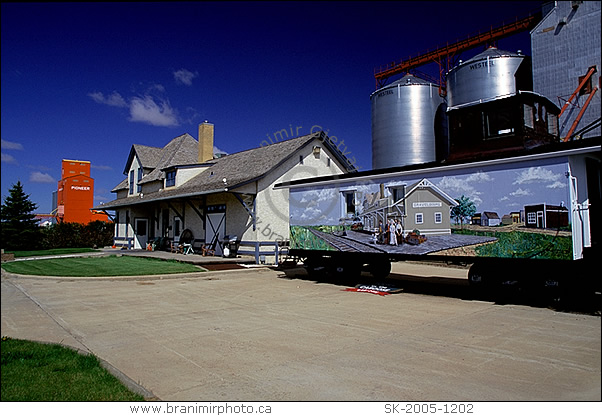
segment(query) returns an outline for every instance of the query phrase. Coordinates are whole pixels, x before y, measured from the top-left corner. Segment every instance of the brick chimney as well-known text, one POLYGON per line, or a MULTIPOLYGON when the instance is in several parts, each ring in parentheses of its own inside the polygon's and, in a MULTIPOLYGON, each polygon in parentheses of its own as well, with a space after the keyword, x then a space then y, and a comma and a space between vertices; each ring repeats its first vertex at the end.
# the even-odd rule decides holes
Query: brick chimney
POLYGON ((206 121, 198 125, 198 162, 201 163, 213 159, 214 132, 214 125, 206 121))

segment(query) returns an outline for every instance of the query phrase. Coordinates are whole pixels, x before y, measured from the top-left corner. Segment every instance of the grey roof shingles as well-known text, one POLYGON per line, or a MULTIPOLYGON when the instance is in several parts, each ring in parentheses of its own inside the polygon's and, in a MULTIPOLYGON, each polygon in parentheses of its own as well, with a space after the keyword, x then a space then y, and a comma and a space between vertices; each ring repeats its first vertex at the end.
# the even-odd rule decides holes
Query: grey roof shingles
MULTIPOLYGON (((152 193, 144 194, 142 198, 136 197, 119 198, 93 209, 110 209, 116 207, 149 202, 155 200, 170 199, 225 191, 224 178, 226 178, 228 189, 233 189, 261 178, 292 156, 294 152, 300 149, 316 138, 322 137, 321 132, 311 134, 244 151, 220 157, 203 164, 209 164, 208 168, 179 187, 152 193)), ((187 133, 175 138, 160 151, 155 169, 144 178, 142 182, 149 182, 155 180, 161 180, 162 171, 176 166, 195 165, 201 166, 197 160, 198 142, 187 133)), ((121 189, 127 189, 127 178, 112 190, 115 191, 121 189)), ((150 151, 145 156, 149 160, 156 156, 150 155, 150 151)), ((135 147, 136 152, 140 147, 135 147)))

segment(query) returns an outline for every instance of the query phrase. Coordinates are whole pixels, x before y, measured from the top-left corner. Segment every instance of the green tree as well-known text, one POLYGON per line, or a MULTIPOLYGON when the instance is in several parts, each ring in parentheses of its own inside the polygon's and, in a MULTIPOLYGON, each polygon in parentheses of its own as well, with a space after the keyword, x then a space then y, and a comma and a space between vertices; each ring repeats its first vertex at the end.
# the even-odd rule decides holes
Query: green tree
POLYGON ((13 250, 36 249, 40 240, 40 229, 36 220, 33 211, 37 209, 37 205, 29 200, 29 195, 25 194, 22 184, 18 181, 9 191, 9 195, 5 197, 0 210, 1 235, 3 248, 13 250))
POLYGON ((476 212, 476 208, 474 204, 470 199, 463 195, 459 199, 455 199, 458 204, 451 209, 451 216, 455 221, 456 223, 460 223, 461 227, 467 217, 469 220, 476 212))

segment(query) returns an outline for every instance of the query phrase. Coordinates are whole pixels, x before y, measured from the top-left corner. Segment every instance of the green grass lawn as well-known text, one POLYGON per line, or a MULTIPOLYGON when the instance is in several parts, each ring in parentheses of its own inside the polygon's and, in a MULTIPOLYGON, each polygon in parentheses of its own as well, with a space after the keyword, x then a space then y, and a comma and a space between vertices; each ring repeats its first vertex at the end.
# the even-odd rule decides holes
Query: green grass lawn
POLYGON ((572 238, 569 236, 561 236, 533 233, 526 231, 496 232, 494 227, 490 232, 463 230, 455 229, 453 233, 458 234, 488 236, 497 237, 497 242, 477 247, 476 251, 479 256, 505 258, 522 258, 545 259, 572 260, 572 238))
POLYGON ((92 355, 81 355, 75 351, 62 346, 43 344, 29 341, 6 338, 2 338, 1 349, 1 401, 18 401, 22 402, 45 401, 143 401, 144 397, 127 389, 121 382, 100 365, 99 359, 92 355))
POLYGON ((135 257, 126 255, 122 256, 110 255, 112 256, 63 258, 7 262, 2 264, 2 268, 9 272, 18 274, 31 275, 78 277, 126 276, 153 275, 198 272, 203 272, 200 268, 194 265, 173 260, 166 261, 158 259, 135 257))
POLYGON ((13 253, 16 259, 17 258, 36 256, 40 256, 61 255, 77 253, 97 252, 97 250, 90 248, 59 248, 57 249, 40 250, 30 251, 6 251, 6 253, 13 253))

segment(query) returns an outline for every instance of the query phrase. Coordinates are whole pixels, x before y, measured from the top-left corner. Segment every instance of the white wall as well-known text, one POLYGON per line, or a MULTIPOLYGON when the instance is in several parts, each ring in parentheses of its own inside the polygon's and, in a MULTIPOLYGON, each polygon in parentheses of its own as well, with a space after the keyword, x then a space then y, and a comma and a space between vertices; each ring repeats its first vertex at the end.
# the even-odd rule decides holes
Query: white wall
POLYGON ((345 172, 342 166, 336 162, 334 157, 325 148, 320 140, 316 139, 295 153, 282 165, 259 181, 258 187, 259 191, 256 202, 258 223, 257 227, 256 240, 263 241, 286 240, 290 238, 289 221, 289 189, 273 189, 274 185, 278 183, 306 178, 339 174, 345 172), (313 146, 321 147, 319 157, 313 154, 313 146), (304 161, 300 164, 300 155, 304 161), (330 166, 327 165, 330 158, 330 166))

